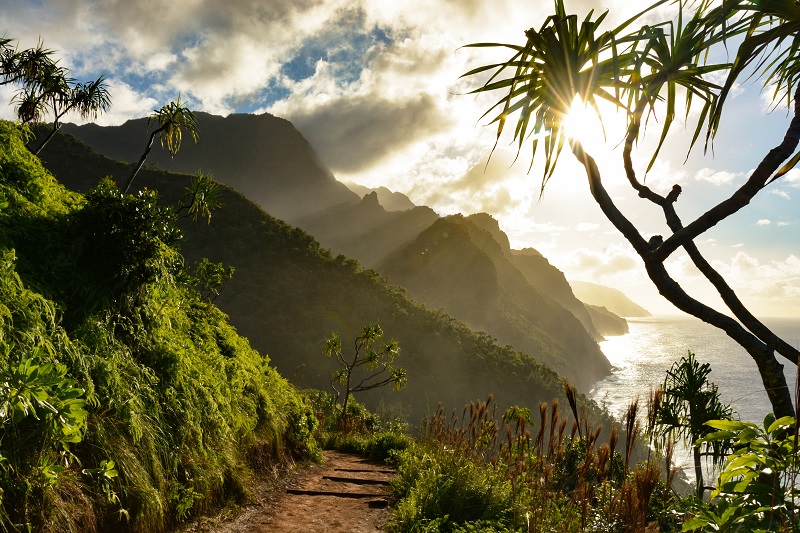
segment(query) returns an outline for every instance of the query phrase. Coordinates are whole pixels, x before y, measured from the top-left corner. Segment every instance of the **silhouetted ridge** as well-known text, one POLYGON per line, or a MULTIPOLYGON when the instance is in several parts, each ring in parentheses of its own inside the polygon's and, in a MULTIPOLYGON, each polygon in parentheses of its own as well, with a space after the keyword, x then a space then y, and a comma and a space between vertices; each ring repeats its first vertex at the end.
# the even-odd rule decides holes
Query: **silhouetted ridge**
MULTIPOLYGON (((166 150, 154 147, 147 160, 147 165, 177 172, 193 174, 199 171, 211 173, 216 180, 236 189, 276 217, 291 221, 306 214, 315 212, 343 202, 356 203, 360 198, 336 179, 320 162, 314 150, 289 121, 270 115, 234 114, 224 117, 203 113, 196 113, 201 137, 196 145, 189 137, 183 140, 179 154, 173 159, 166 150)), ((148 119, 142 118, 129 121, 120 126, 103 127, 92 124, 80 126, 64 124, 62 131, 73 135, 101 153, 118 160, 130 163, 139 159, 148 137, 148 119)), ((141 186, 134 181, 134 188, 141 186)))

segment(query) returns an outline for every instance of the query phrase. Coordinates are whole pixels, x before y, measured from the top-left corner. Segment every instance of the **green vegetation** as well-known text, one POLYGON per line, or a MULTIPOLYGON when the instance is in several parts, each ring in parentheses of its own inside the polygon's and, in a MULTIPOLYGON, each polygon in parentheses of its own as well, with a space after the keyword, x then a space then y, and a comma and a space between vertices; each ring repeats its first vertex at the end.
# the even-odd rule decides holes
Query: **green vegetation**
POLYGON ((675 363, 666 381, 673 389, 668 393, 654 391, 641 414, 637 399, 631 403, 624 418, 624 432, 614 426, 605 438, 578 405, 578 398, 569 383, 564 385, 572 416, 571 421, 561 413, 558 401, 540 405, 537 420, 527 408, 512 407, 500 415, 493 398, 466 406, 462 412, 447 412, 442 406, 423 422, 420 438, 390 454, 399 471, 391 486, 399 499, 389 529, 394 532, 445 532, 560 533, 585 531, 639 533, 672 532, 800 532, 800 456, 797 418, 767 416, 762 425, 729 420, 707 420, 708 413, 688 406, 698 398, 716 398, 716 390, 705 378, 704 368, 691 355, 675 363), (710 499, 703 502, 702 492, 681 497, 672 458, 675 450, 674 427, 662 425, 683 409, 684 432, 701 432, 693 445, 713 450, 724 464, 710 499), (688 373, 701 382, 692 384, 693 399, 678 399, 680 375, 688 373), (700 427, 691 419, 696 416, 700 427), (685 407, 670 404, 687 403, 685 407))
POLYGON ((12 45, 13 39, 2 37, 0 41, 0 86, 10 84, 19 87, 11 100, 16 104, 16 115, 22 123, 38 124, 51 117, 53 122, 50 131, 33 151, 37 155, 61 128, 61 119, 69 112, 76 112, 83 118, 96 118, 110 108, 111 102, 104 76, 90 82, 78 83, 70 77, 68 69, 58 65, 58 61, 52 59, 53 51, 43 47, 42 42, 34 49, 19 50, 12 45))
POLYGON ((699 363, 693 353, 690 352, 672 365, 667 372, 662 390, 663 394, 656 413, 656 429, 669 436, 682 439, 692 450, 696 480, 697 498, 702 500, 705 488, 701 460, 702 454, 710 458, 714 466, 720 464, 729 450, 724 440, 704 440, 714 429, 706 424, 711 421, 732 420, 733 414, 731 407, 720 402, 717 386, 707 380, 712 368, 708 363, 699 363))
POLYGON ((175 227, 173 209, 159 206, 152 190, 125 196, 109 181, 104 181, 85 196, 64 190, 25 147, 24 128, 0 121, 0 447, 0 529, 90 531, 101 529, 158 531, 231 498, 244 498, 251 473, 291 457, 313 457, 317 451, 312 435, 317 423, 311 407, 287 381, 227 323, 227 317, 191 286, 219 287, 219 268, 187 272, 176 246, 182 235, 175 227))
MULTIPOLYGON (((474 531, 517 532, 571 532, 594 531, 638 532, 649 526, 651 532, 661 519, 667 527, 672 519, 663 510, 671 503, 670 480, 661 481, 659 460, 654 458, 630 468, 629 461, 636 446, 636 433, 625 439, 625 447, 617 452, 618 433, 614 428, 605 444, 600 442, 601 427, 594 427, 584 416, 572 421, 571 431, 567 433, 568 419, 561 413, 558 402, 540 405, 538 421, 534 422, 528 409, 513 407, 498 417, 497 406, 491 397, 486 402, 472 403, 461 412, 448 413, 441 407, 424 423, 421 440, 395 456, 400 472, 392 487, 399 498, 391 526, 391 531, 462 532, 474 531)), ((636 417, 634 407, 627 416, 636 417)))
POLYGON ((695 516, 684 525, 683 531, 763 532, 772 531, 800 532, 800 454, 798 450, 798 420, 792 417, 785 417, 777 420, 771 414, 764 418, 762 426, 751 423, 723 420, 709 422, 709 426, 717 430, 706 437, 705 442, 712 444, 719 443, 732 444, 734 450, 727 458, 709 503, 697 505, 693 511, 695 516))
POLYGON ((196 143, 199 137, 199 131, 196 117, 194 113, 182 104, 179 94, 176 102, 172 101, 168 104, 153 112, 148 118, 148 128, 151 121, 157 123, 158 127, 151 132, 144 150, 139 160, 127 180, 123 189, 124 194, 128 192, 133 181, 143 166, 157 135, 160 139, 161 146, 165 149, 174 157, 179 151, 181 146, 183 130, 187 131, 196 143))
MULTIPOLYGON (((520 153, 528 145, 534 158, 539 147, 545 148, 541 192, 545 189, 565 144, 584 169, 593 198, 609 220, 643 260, 647 274, 662 295, 681 310, 720 329, 742 346, 754 360, 776 416, 794 416, 795 412, 787 383, 776 353, 797 366, 800 350, 778 337, 749 311, 730 285, 697 248, 696 240, 710 229, 746 207, 758 193, 798 164, 800 81, 800 6, 792 0, 727 0, 651 1, 639 14, 612 29, 601 30, 607 12, 596 16, 592 10, 581 20, 577 15, 567 14, 563 0, 554 0, 553 13, 537 28, 527 29, 523 45, 487 43, 469 45, 507 48, 512 56, 507 61, 481 66, 464 75, 481 77, 476 93, 500 91, 500 98, 484 115, 497 125, 497 142, 508 123, 514 125, 512 135, 520 153), (681 219, 675 205, 684 189, 676 183, 666 195, 655 190, 635 171, 633 152, 641 143, 647 123, 660 123, 661 134, 645 172, 653 166, 678 113, 684 114, 691 132, 690 152, 704 129, 707 148, 717 134, 727 97, 733 87, 750 78, 762 81, 776 106, 784 102, 792 118, 780 143, 769 151, 740 187, 686 225, 681 219), (620 170, 635 195, 662 212, 670 234, 648 237, 618 208, 618 200, 607 192, 599 166, 578 138, 568 138, 563 124, 576 98, 600 113, 598 102, 608 103, 626 116, 627 123, 620 170), (681 247, 726 304, 727 315, 687 294, 679 282, 668 273, 664 263, 681 247), (666 17, 661 23, 644 17, 666 17), (519 112, 518 118, 508 121, 509 116, 519 112)), ((617 138, 608 142, 609 151, 620 144, 617 138)))
POLYGON ((340 425, 344 426, 347 421, 348 404, 352 394, 390 385, 396 390, 400 390, 407 384, 407 376, 404 369, 394 364, 394 359, 398 356, 400 350, 396 341, 390 340, 376 349, 373 346, 380 341, 384 333, 378 324, 367 324, 354 342, 354 353, 351 360, 349 356, 343 354, 341 337, 334 332, 330 338, 326 339, 324 353, 326 357, 335 358, 341 368, 334 373, 331 385, 339 398, 340 392, 333 384, 334 380, 344 386, 344 395, 342 402, 340 425), (352 373, 362 366, 366 375, 356 375, 352 373))
MULTIPOLYGON (((177 220, 185 236, 179 243, 187 264, 199 264, 203 258, 235 268, 236 275, 228 281, 214 303, 230 317, 230 322, 259 352, 270 354, 272 364, 298 387, 329 390, 331 375, 339 368, 336 362, 320 356, 326 338, 335 330, 345 339, 355 339, 364 324, 378 323, 403 347, 402 366, 412 378, 401 392, 380 388, 362 393, 359 400, 375 411, 380 404, 405 406, 405 420, 415 422, 432 411, 438 402, 460 406, 486 394, 502 392, 503 409, 513 405, 533 405, 559 397, 564 401, 560 377, 546 364, 497 341, 489 335, 474 331, 440 310, 429 309, 412 301, 404 288, 390 285, 381 275, 344 256, 333 256, 308 234, 270 216, 236 191, 220 184, 223 209, 215 212, 213 224, 193 224, 187 219, 177 220)), ((125 163, 108 160, 67 135, 56 136, 43 156, 46 166, 68 187, 84 191, 96 186, 96 180, 105 175, 124 176, 130 171, 125 163)), ((191 177, 144 168, 137 178, 141 186, 158 190, 160 199, 167 205, 178 205, 191 177)))

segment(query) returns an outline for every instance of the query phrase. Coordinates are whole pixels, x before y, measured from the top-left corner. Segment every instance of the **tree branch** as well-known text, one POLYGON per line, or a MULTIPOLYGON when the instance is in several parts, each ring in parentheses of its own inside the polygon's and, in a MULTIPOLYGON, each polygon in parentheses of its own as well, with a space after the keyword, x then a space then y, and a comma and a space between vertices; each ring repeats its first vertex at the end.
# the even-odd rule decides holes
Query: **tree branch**
POLYGON ((706 322, 724 331, 747 351, 755 361, 758 367, 766 390, 776 416, 794 415, 794 408, 783 371, 783 366, 776 360, 771 347, 731 318, 696 300, 686 293, 678 283, 670 277, 663 263, 665 259, 653 253, 652 247, 642 237, 630 221, 620 212, 604 188, 599 170, 593 158, 587 154, 578 140, 570 140, 571 150, 584 167, 589 181, 591 194, 609 220, 626 238, 644 261, 648 275, 658 289, 660 294, 681 310, 706 322))
POLYGON ((684 228, 676 232, 662 243, 654 252, 654 258, 663 262, 676 250, 747 205, 758 192, 765 187, 783 162, 793 155, 800 141, 800 85, 799 83, 794 96, 795 105, 794 115, 782 142, 771 150, 764 158, 747 181, 727 199, 721 202, 706 212, 684 228))

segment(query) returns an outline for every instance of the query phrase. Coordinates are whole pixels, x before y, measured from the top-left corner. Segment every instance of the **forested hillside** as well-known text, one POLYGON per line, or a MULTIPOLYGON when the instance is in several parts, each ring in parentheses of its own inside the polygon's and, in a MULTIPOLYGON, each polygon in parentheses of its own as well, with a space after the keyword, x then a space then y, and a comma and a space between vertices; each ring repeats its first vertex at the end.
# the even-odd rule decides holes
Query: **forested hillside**
MULTIPOLYGON (((367 322, 379 322, 387 336, 398 341, 401 348, 400 362, 408 371, 408 386, 400 393, 379 389, 363 397, 368 405, 376 408, 382 399, 387 404, 402 404, 413 423, 441 402, 454 407, 494 393, 501 405, 517 404, 534 406, 561 395, 560 379, 550 368, 508 347, 501 347, 488 335, 477 333, 442 312, 427 309, 411 301, 403 289, 389 285, 376 272, 364 269, 355 261, 342 256, 334 257, 309 235, 274 218, 235 191, 225 188, 222 197, 224 207, 213 215, 210 224, 184 222, 185 236, 180 249, 190 265, 204 256, 237 269, 215 303, 230 316, 231 323, 261 352, 268 354, 281 373, 296 384, 327 389, 335 363, 322 356, 323 341, 333 330, 341 334, 346 347, 367 322)), ((127 166, 107 159, 69 137, 59 135, 42 155, 54 175, 69 186, 83 191, 103 175, 124 175, 127 166)), ((189 177, 149 170, 140 174, 140 184, 157 190, 166 204, 176 203, 189 177)))
POLYGON ((377 269, 389 276, 390 280, 407 288, 415 299, 460 318, 475 329, 485 331, 521 351, 533 354, 584 391, 610 371, 610 365, 598 346, 575 316, 551 299, 544 297, 530 285, 511 261, 510 249, 504 249, 492 233, 478 226, 474 218, 455 215, 440 219, 420 234, 416 241, 387 258, 377 269))
POLYGON ((191 287, 209 282, 185 264, 175 245, 182 235, 173 224, 173 205, 158 203, 154 192, 124 196, 108 181, 100 183, 86 196, 64 189, 24 146, 23 127, 0 121, 0 438, 0 530, 67 531, 121 530, 160 531, 193 514, 207 510, 228 498, 241 498, 252 473, 294 456, 307 457, 315 450, 311 433, 317 420, 297 391, 228 324, 227 317, 191 287))

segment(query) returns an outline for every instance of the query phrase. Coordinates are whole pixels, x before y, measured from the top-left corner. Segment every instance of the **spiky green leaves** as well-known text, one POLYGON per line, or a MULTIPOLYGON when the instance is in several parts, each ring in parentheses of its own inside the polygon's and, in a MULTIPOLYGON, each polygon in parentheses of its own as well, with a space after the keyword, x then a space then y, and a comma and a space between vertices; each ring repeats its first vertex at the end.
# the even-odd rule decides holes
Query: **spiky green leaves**
POLYGON ((184 128, 196 143, 199 137, 199 130, 196 117, 192 111, 183 105, 180 94, 176 101, 172 101, 168 104, 163 106, 150 115, 149 121, 157 122, 159 126, 161 147, 169 151, 172 156, 176 155, 180 148, 182 140, 182 133, 184 128))
MULTIPOLYGON (((506 93, 483 116, 495 114, 490 121, 497 124, 497 139, 503 133, 509 115, 520 112, 513 134, 520 152, 527 140, 531 142, 532 155, 535 156, 540 141, 544 140, 545 164, 542 190, 552 175, 566 139, 563 121, 576 96, 598 113, 598 100, 605 100, 620 108, 628 107, 619 99, 624 92, 633 88, 640 77, 635 45, 642 37, 638 35, 626 36, 620 35, 638 16, 630 19, 611 31, 599 32, 607 13, 594 18, 591 11, 582 22, 576 15, 567 15, 562 0, 555 0, 555 14, 547 18, 539 30, 532 28, 526 31, 527 43, 523 46, 492 43, 480 43, 467 46, 476 47, 497 46, 511 48, 515 53, 508 62, 479 67, 463 75, 472 76, 494 70, 487 82, 471 93, 478 93, 502 90, 506 93), (504 77, 509 70, 514 72, 510 77, 504 77)), ((650 9, 663 3, 653 4, 650 9)))
MULTIPOLYGON (((483 115, 497 125, 498 141, 511 114, 519 113, 513 134, 519 152, 530 141, 534 158, 540 141, 544 141, 545 162, 542 189, 552 175, 565 141, 563 119, 576 96, 599 113, 597 101, 605 100, 629 113, 629 138, 625 148, 629 150, 643 133, 642 122, 655 113, 662 115, 659 141, 653 152, 647 169, 652 168, 683 101, 682 109, 687 119, 697 101, 701 107, 688 150, 693 148, 703 128, 707 127, 707 144, 718 131, 724 101, 737 80, 750 66, 755 66, 755 74, 775 90, 774 98, 790 97, 800 77, 800 9, 793 0, 731 0, 720 4, 709 0, 679 0, 672 20, 630 31, 630 26, 645 14, 668 2, 657 1, 635 16, 609 31, 600 31, 606 14, 594 18, 591 11, 581 23, 575 15, 567 15, 563 0, 554 0, 554 12, 540 28, 526 31, 526 45, 487 43, 467 45, 473 47, 506 47, 514 52, 509 61, 478 67, 463 76, 474 76, 491 72, 490 78, 472 93, 501 91, 505 94, 483 115), (733 36, 744 36, 734 62, 716 61, 717 57, 726 57, 725 49, 733 36), (727 81, 721 87, 711 80, 713 74, 728 71, 727 81)), ((789 162, 793 167, 800 159, 789 162)))

